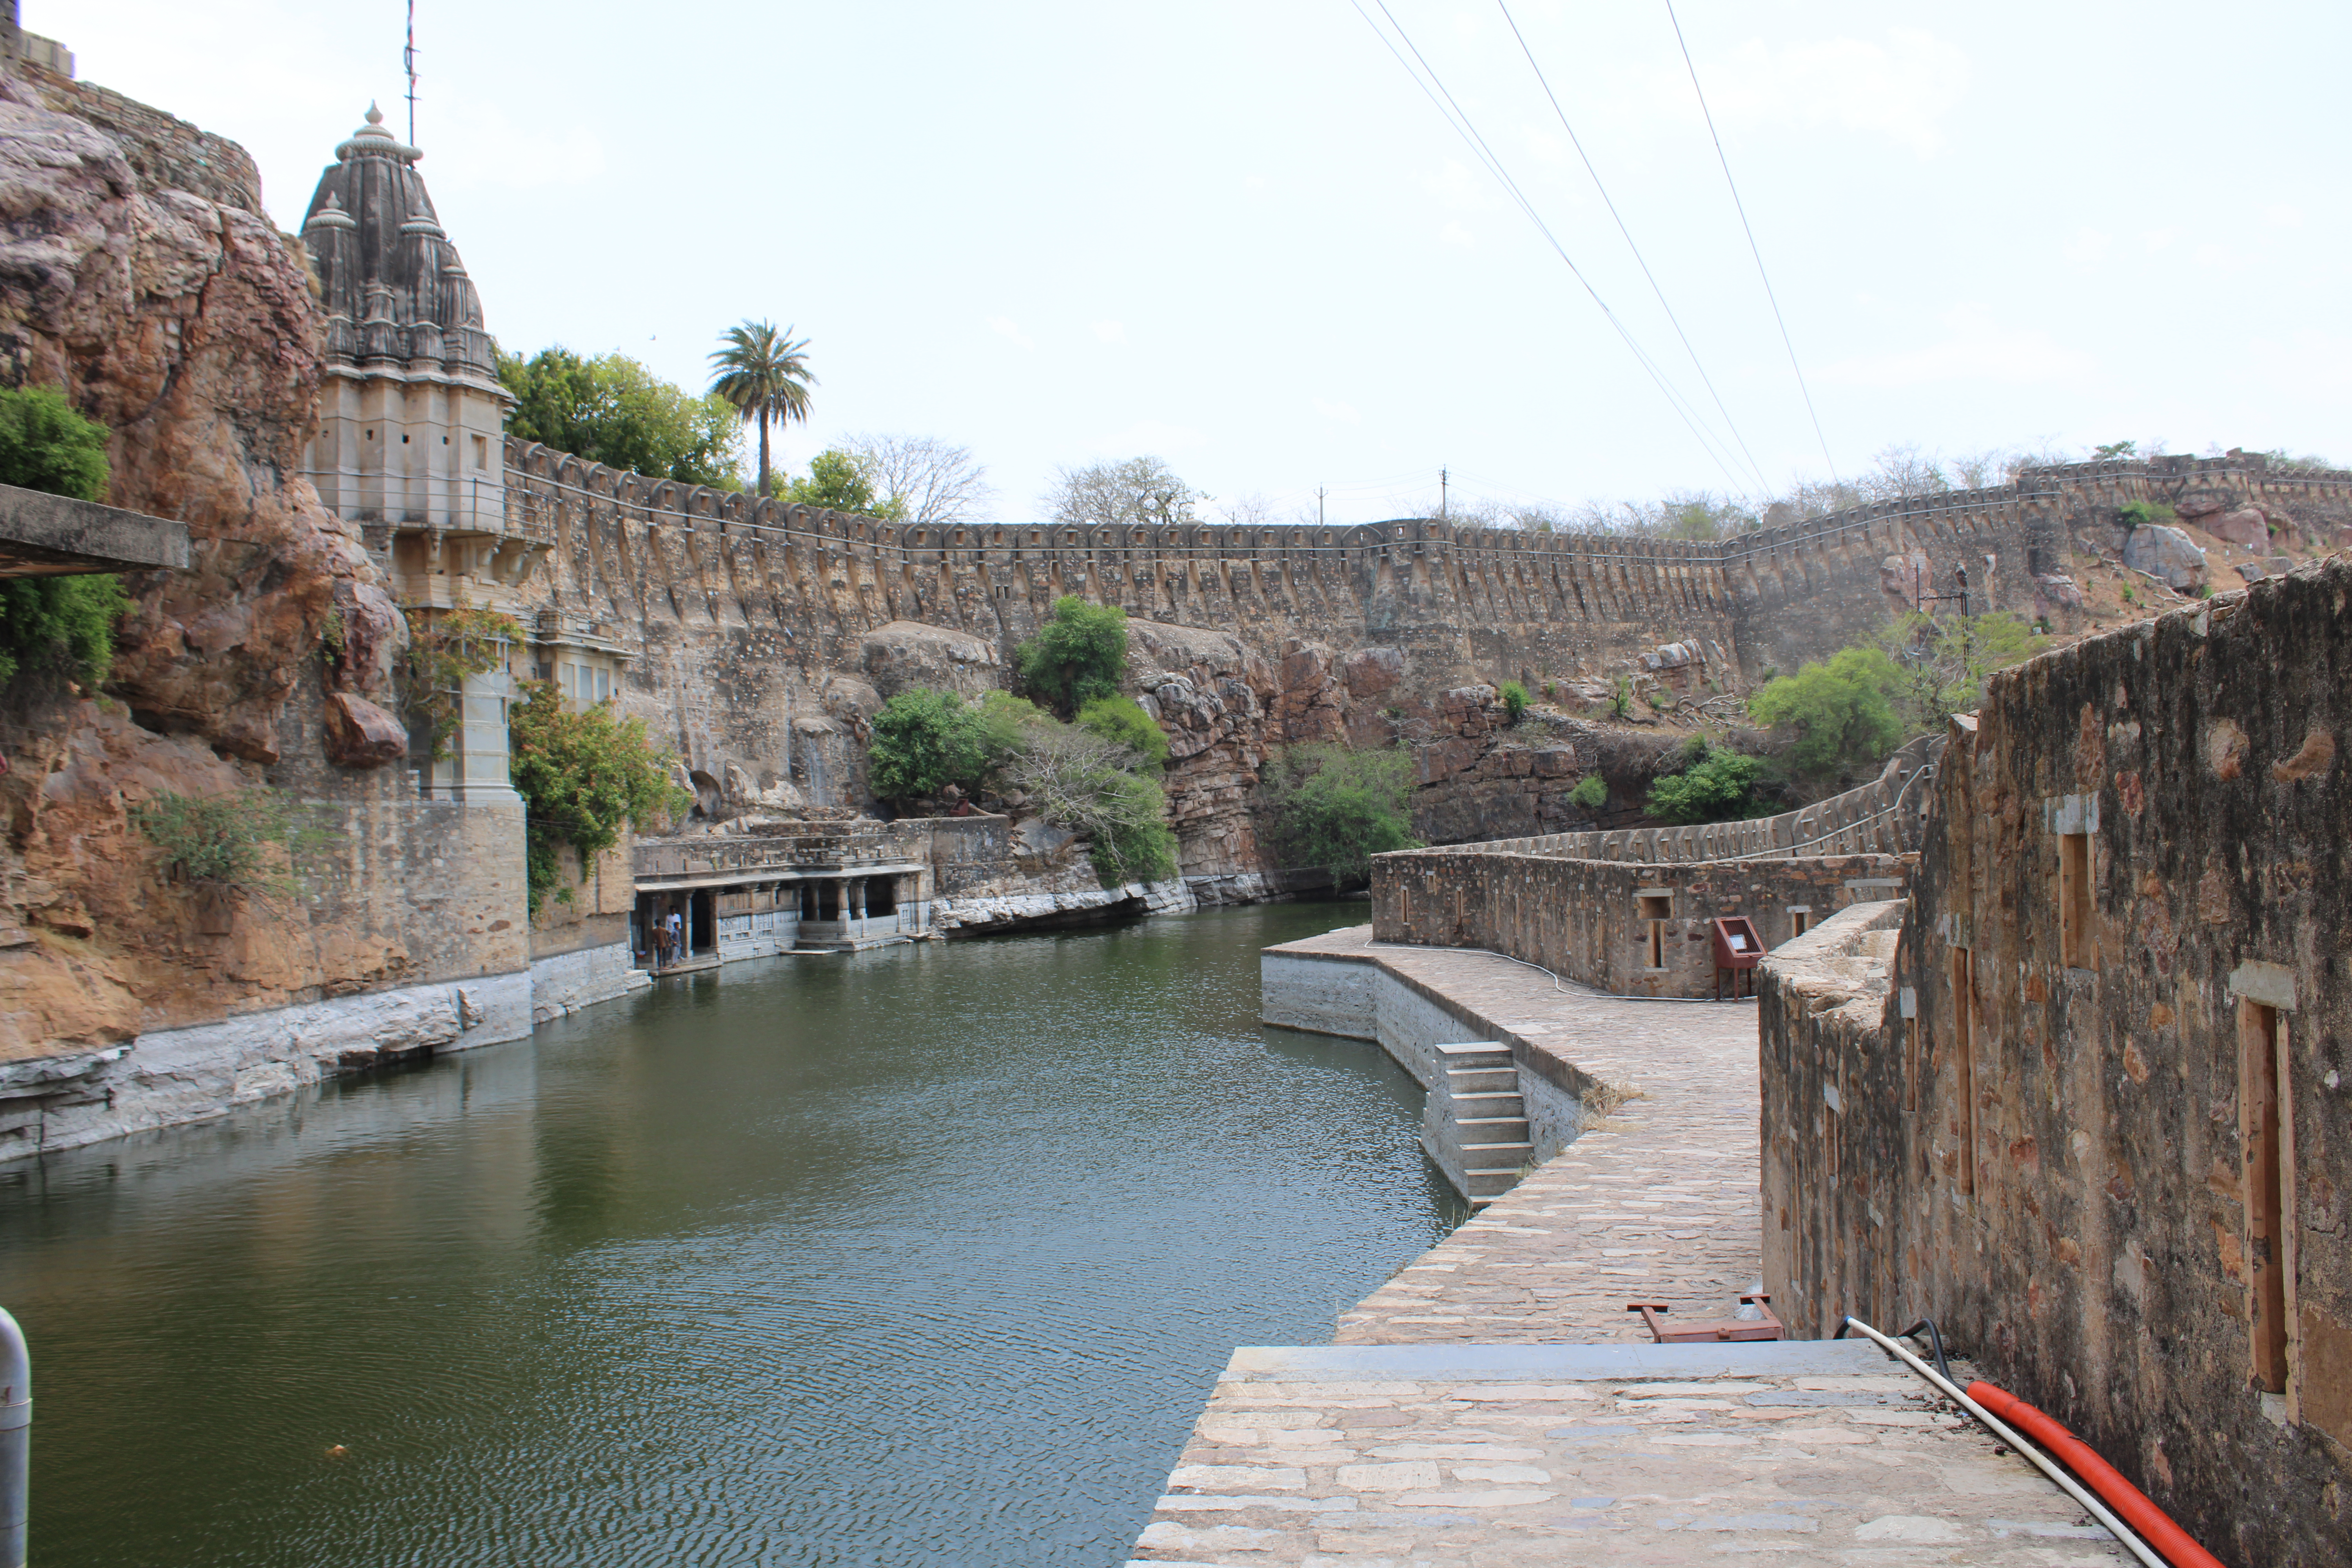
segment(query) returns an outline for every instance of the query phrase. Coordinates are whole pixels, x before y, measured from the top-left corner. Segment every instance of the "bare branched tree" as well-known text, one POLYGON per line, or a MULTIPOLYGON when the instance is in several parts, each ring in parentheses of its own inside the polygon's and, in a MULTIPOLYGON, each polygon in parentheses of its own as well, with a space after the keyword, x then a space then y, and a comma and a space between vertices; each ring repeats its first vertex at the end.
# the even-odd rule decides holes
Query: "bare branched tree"
POLYGON ((1158 525, 1189 524, 1195 521, 1194 506, 1202 498, 1159 458, 1146 456, 1112 463, 1058 468, 1055 486, 1041 501, 1055 524, 1065 526, 1158 525))
POLYGON ((981 521, 996 494, 987 482, 985 467, 975 460, 969 449, 931 437, 864 435, 849 437, 840 444, 883 504, 898 503, 899 515, 908 523, 935 524, 981 521))
POLYGON ((1273 506, 1262 494, 1252 492, 1218 504, 1216 510, 1221 513, 1224 525, 1238 527, 1256 527, 1271 525, 1279 521, 1275 515, 1273 506))
POLYGON ((1105 861, 1119 880, 1153 879, 1170 874, 1166 865, 1137 864, 1134 857, 1163 860, 1170 842, 1163 830, 1164 795, 1139 775, 1144 761, 1133 749, 1076 726, 1043 721, 1024 727, 1023 748, 1003 765, 1004 780, 1028 795, 1031 806, 1047 821, 1088 840, 1101 863, 1105 861))
POLYGON ((1916 444, 1889 446, 1875 456, 1876 470, 1864 479, 1864 487, 1874 500, 1906 500, 1937 493, 1952 489, 1937 454, 1924 453, 1916 444))

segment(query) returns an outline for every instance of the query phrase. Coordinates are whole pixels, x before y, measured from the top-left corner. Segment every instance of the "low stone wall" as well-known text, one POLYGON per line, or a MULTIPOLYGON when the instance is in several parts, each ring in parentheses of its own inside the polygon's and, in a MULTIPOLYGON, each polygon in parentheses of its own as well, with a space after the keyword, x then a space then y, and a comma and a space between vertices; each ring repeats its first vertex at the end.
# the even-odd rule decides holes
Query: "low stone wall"
POLYGON ((2352 1148, 2352 796, 2336 770, 2352 729, 2352 565, 2340 557, 2037 658, 1997 677, 1979 715, 1956 721, 1908 917, 1882 978, 1809 939, 1768 962, 1761 1006, 1767 1285, 1799 1332, 1826 1332, 1848 1310, 1899 1325, 1927 1314, 1997 1382, 2068 1423, 2227 1563, 2352 1562, 2352 1248, 2345 1151, 2352 1148))
POLYGON ((1882 855, 1635 865, 1481 850, 1404 851, 1374 858, 1371 890, 1375 938, 1419 945, 1482 948, 1540 965, 1555 973, 1622 994, 1694 997, 1713 995, 1717 986, 1711 920, 1735 914, 1749 917, 1768 949, 1853 902, 1882 900, 1900 891, 1907 870, 1904 858, 1882 855))
POLYGON ((252 1014, 212 1024, 143 1034, 127 1043, 63 1055, 0 1063, 0 1161, 30 1156, 157 1128, 207 1120, 326 1078, 417 1055, 466 1048, 525 1037, 533 1028, 531 974, 521 971, 472 980, 391 990, 252 1014))

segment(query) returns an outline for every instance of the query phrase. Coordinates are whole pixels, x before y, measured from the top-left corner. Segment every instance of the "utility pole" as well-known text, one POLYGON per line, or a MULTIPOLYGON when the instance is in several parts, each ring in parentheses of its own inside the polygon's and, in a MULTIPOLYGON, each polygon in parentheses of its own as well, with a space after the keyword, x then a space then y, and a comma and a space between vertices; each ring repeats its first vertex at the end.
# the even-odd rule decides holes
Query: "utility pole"
POLYGON ((1324 487, 1318 486, 1318 528, 1325 525, 1325 500, 1326 491, 1324 487))
POLYGON ((1448 513, 1448 490, 1450 477, 1447 468, 1441 468, 1441 497, 1440 521, 1446 521, 1448 513))

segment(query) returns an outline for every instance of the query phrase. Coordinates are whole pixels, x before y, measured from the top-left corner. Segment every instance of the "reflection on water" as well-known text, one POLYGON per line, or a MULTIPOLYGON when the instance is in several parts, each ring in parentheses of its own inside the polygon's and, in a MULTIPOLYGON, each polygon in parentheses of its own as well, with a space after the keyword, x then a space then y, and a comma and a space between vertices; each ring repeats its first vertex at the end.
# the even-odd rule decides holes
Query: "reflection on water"
POLYGON ((734 966, 542 1029, 535 1039, 322 1089, 219 1122, 0 1171, 0 1300, 24 1320, 37 1355, 33 1552, 44 1568, 212 1565, 1108 1564, 1120 1563, 1233 1345, 1327 1341, 1336 1314, 1444 1232, 1448 1199, 1414 1145, 1420 1092, 1372 1047, 1258 1027, 1256 949, 1361 918, 1360 905, 1291 905, 1206 913, 1112 930, 734 966))

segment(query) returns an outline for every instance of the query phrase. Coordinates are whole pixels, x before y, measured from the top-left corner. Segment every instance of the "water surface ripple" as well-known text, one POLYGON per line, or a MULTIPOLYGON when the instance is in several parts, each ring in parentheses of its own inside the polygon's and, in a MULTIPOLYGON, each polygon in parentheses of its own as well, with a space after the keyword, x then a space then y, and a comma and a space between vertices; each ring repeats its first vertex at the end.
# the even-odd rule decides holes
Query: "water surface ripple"
POLYGON ((1233 1345, 1328 1341, 1335 1315, 1444 1232, 1446 1195, 1414 1146, 1420 1092, 1371 1047, 1260 1028, 1256 950, 1361 918, 1360 905, 1289 905, 1204 913, 1110 930, 737 966, 541 1029, 534 1039, 330 1086, 226 1120, 0 1170, 0 1300, 24 1321, 37 1359, 32 1552, 46 1568, 810 1564, 1120 1564, 1233 1345))

